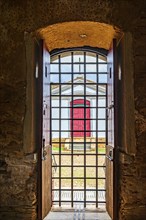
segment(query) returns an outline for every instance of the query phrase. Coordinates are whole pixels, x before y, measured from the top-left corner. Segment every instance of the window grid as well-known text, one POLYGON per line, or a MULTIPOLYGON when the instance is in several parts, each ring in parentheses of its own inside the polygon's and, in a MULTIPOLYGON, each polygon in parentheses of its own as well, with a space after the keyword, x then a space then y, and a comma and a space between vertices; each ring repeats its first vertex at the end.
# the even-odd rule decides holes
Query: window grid
POLYGON ((84 62, 74 62, 74 52, 70 52, 71 62, 61 62, 61 54, 57 55, 58 62, 51 62, 51 68, 54 67, 58 70, 50 73, 51 77, 56 75, 58 81, 51 81, 51 92, 50 90, 51 98, 51 133, 50 131, 51 139, 51 145, 57 144, 59 147, 58 151, 52 149, 52 157, 60 157, 57 165, 52 163, 52 169, 59 169, 58 176, 52 175, 52 185, 57 180, 59 181, 58 188, 52 188, 53 200, 53 204, 57 204, 61 207, 65 203, 70 204, 72 208, 76 202, 79 202, 74 199, 74 192, 79 191, 83 191, 83 200, 82 202, 86 208, 87 203, 94 203, 96 208, 102 203, 106 204, 106 200, 102 201, 99 198, 99 191, 106 191, 104 187, 101 189, 99 186, 99 180, 105 181, 106 177, 101 177, 99 173, 99 168, 106 170, 105 164, 101 165, 98 165, 100 156, 101 157, 105 158, 105 146, 106 142, 107 130, 106 110, 107 104, 107 82, 100 82, 102 81, 100 77, 107 75, 107 71, 99 71, 103 65, 105 68, 108 62, 98 62, 98 54, 95 53, 96 58, 96 62, 86 62, 86 57, 87 52, 83 52, 84 62), (77 119, 83 123, 84 128, 83 130, 84 134, 83 141, 79 142, 76 142, 74 136, 70 134, 69 140, 65 142, 70 146, 70 150, 65 153, 62 150, 62 145, 65 143, 62 140, 63 136, 63 132, 69 133, 74 132, 78 132, 78 130, 75 130, 73 121, 78 120, 69 116, 66 119, 63 114, 62 116, 62 112, 65 108, 69 113, 72 109, 72 116, 74 116, 74 109, 83 108, 83 113, 84 117, 77 119), (67 99, 65 98, 69 99, 69 103, 79 98, 84 100, 84 104, 81 106, 62 106, 63 100, 67 99), (84 177, 76 177, 74 174, 74 168, 78 168, 84 168, 84 177), (62 156, 71 156, 71 165, 62 165, 62 156), (84 156, 84 165, 75 165, 76 156, 84 156), (88 131, 95 132, 95 141, 90 142, 86 136, 88 131), (92 118, 86 119, 86 115, 87 109, 95 111, 96 117, 92 118), (63 174, 62 168, 71 168, 71 177, 64 177, 63 174), (89 156, 95 156, 95 165, 86 165, 87 160, 89 156), (79 85, 83 87, 83 94, 74 94, 74 88, 79 85), (88 177, 87 172, 88 168, 95 168, 95 177, 88 177), (62 196, 63 191, 70 191, 70 200, 64 200, 62 196), (95 124, 95 128, 91 128, 89 131, 86 127, 86 121, 89 120, 95 124), (89 189, 87 184, 87 180, 95 180, 95 188, 89 189), (74 188, 75 180, 83 180, 83 187, 74 188), (95 199, 91 200, 88 200, 87 195, 88 190, 89 191, 95 192, 95 199), (95 95, 87 94, 87 86, 94 87, 95 89, 95 95), (95 106, 88 107, 85 102, 90 98, 91 100, 95 99, 95 106), (83 152, 77 152, 74 148, 75 145, 79 144, 83 145, 83 152), (63 187, 62 182, 65 179, 70 181, 70 189, 63 187), (95 145, 95 152, 90 153, 87 149, 87 145, 95 145), (64 94, 62 89, 66 86, 70 86, 70 90, 71 94, 64 94), (62 126, 62 122, 66 122, 69 121, 68 129, 61 130, 62 126), (92 65, 96 66, 96 71, 86 71, 87 69, 89 70, 88 65, 92 65), (52 121, 58 121, 59 123, 58 130, 57 128, 53 129, 52 121), (94 73, 96 76, 93 82, 89 82, 92 80, 86 79, 88 75, 92 77, 94 73), (99 111, 100 109, 105 111, 104 117, 99 117, 99 111), (71 80, 68 82, 62 82, 65 81, 61 78, 65 75, 71 80), (104 121, 104 129, 99 129, 99 122, 104 121), (78 83, 74 80, 76 80, 75 75, 79 79, 81 79, 81 74, 83 79, 82 82, 78 83), (59 113, 58 116, 53 116, 54 109, 58 110, 59 113), (104 145, 103 149, 104 149, 103 153, 98 150, 100 145, 104 145), (58 139, 53 139, 54 133, 59 134, 58 139), (57 201, 53 195, 58 192, 59 194, 57 201), (80 72, 76 71, 75 68, 78 68, 74 65, 79 65, 80 72), (58 100, 58 104, 56 107, 52 101, 58 100), (99 134, 104 135, 104 141, 100 139, 99 134), (102 106, 100 100, 104 98, 106 99, 102 106), (100 93, 100 89, 102 86, 103 92, 102 96, 100 93), (61 69, 65 67, 70 68, 63 71, 61 69), (55 88, 59 92, 55 95, 55 88), (70 120, 72 123, 70 128, 70 120))

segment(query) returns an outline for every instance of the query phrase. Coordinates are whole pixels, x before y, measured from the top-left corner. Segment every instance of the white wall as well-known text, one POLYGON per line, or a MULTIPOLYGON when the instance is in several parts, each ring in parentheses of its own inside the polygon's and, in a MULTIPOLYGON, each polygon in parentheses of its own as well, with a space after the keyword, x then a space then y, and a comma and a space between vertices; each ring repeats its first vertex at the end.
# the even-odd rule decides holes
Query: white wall
MULTIPOLYGON (((68 108, 62 108, 61 111, 61 119, 63 118, 66 120, 61 120, 61 132, 62 130, 61 136, 66 138, 69 137, 70 137, 70 132, 66 132, 63 130, 70 130, 70 119, 69 121, 70 115, 70 109, 68 108)), ((94 108, 93 110, 91 107, 90 111, 90 118, 93 119, 95 119, 90 121, 91 125, 91 136, 94 137, 96 137, 96 132, 93 132, 92 130, 96 130, 96 115, 96 111, 98 111, 98 119, 105 118, 105 109, 100 109, 94 108)), ((59 137, 59 133, 56 131, 59 130, 59 108, 52 108, 52 130, 55 130, 55 132, 53 132, 53 136, 51 137, 55 137, 57 138, 59 137), (53 120, 54 118, 58 120, 53 120)), ((98 124, 98 130, 105 130, 105 120, 100 120, 97 122, 98 124)), ((63 99, 61 103, 61 106, 65 107, 69 107, 70 105, 70 99, 63 99)), ((92 106, 96 107, 96 100, 95 98, 91 98, 87 100, 91 101, 90 102, 90 106, 92 107, 92 106)), ((100 99, 99 97, 98 104, 101 107, 105 107, 105 99, 104 101, 101 97, 100 99)), ((55 107, 59 107, 59 100, 55 99, 53 100, 52 101, 52 106, 55 107)), ((98 132, 98 136, 101 137, 105 136, 104 132, 98 132)))

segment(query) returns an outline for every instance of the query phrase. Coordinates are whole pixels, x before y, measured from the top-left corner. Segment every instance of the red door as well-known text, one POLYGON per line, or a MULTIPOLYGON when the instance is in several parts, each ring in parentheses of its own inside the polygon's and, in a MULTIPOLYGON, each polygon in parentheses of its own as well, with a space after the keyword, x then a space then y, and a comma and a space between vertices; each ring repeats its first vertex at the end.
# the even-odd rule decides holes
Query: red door
POLYGON ((90 125, 90 101, 86 100, 85 103, 84 103, 84 99, 79 99, 75 100, 70 104, 72 108, 71 109, 71 122, 70 126, 71 130, 71 136, 76 137, 84 137, 85 134, 84 131, 86 127, 86 137, 90 137, 91 136, 90 125), (86 118, 84 114, 84 113, 86 110, 86 118), (84 108, 84 104, 85 104, 86 104, 86 108, 84 108), (84 123, 86 123, 86 125, 84 129, 84 127, 84 123))

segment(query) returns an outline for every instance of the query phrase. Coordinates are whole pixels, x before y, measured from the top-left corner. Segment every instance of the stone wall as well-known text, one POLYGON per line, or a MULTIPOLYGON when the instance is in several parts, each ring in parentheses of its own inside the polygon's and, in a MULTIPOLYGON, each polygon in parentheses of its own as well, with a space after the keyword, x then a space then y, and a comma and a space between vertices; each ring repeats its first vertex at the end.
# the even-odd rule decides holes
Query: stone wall
POLYGON ((145 185, 146 179, 146 159, 145 161, 146 153, 146 16, 144 15, 138 20, 137 24, 133 30, 133 45, 134 61, 133 59, 134 65, 134 86, 135 108, 135 119, 136 131, 135 129, 136 135, 136 155, 132 156, 125 154, 121 154, 120 159, 120 215, 120 219, 126 219, 141 220, 146 218, 146 183, 145 185))
POLYGON ((0 174, 1 172, 0 179, 0 185, 1 183, 0 191, 1 197, 0 204, 1 202, 0 211, 0 219, 13 219, 11 220, 20 219, 36 219, 37 214, 36 211, 37 198, 36 197, 36 186, 37 188, 36 181, 37 176, 36 173, 36 163, 32 157, 31 155, 24 156, 23 154, 19 152, 14 152, 16 153, 11 153, 6 155, 2 159, 2 156, 0 159, 1 163, 0 174))
POLYGON ((37 184, 37 177, 36 164, 33 159, 33 154, 25 154, 23 148, 23 130, 26 107, 26 64, 24 34, 25 31, 31 32, 55 23, 69 21, 91 21, 104 22, 118 27, 125 31, 131 32, 133 37, 133 52, 134 58, 133 62, 134 66, 134 87, 135 109, 135 122, 136 128, 135 132, 136 138, 136 156, 131 156, 125 153, 121 156, 120 169, 120 185, 118 194, 120 195, 119 212, 119 220, 142 220, 146 219, 146 171, 146 116, 146 46, 146 4, 145 0, 135 0, 131 1, 115 0, 107 0, 103 1, 99 0, 86 0, 82 1, 74 0, 73 1, 67 0, 41 1, 37 0, 21 1, 6 1, 2 0, 0 3, 0 9, 1 13, 0 24, 1 29, 0 36, 0 48, 1 52, 0 59, 0 97, 1 102, 0 109, 0 161, 1 165, 0 172, 0 219, 4 220, 11 219, 11 220, 24 219, 28 220, 37 219, 37 192, 36 188, 37 184))

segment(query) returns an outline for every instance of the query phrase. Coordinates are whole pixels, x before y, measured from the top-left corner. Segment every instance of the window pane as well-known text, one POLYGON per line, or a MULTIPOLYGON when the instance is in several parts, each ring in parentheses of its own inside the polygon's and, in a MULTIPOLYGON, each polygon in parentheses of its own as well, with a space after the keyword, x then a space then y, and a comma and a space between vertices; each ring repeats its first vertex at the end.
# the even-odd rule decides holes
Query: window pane
POLYGON ((52 72, 50 73, 59 72, 59 65, 57 64, 50 64, 50 72, 52 72))
MULTIPOLYGON (((98 153, 101 154, 105 154, 106 152, 105 144, 103 143, 104 144, 100 143, 98 146, 98 153)), ((105 138, 99 138, 99 141, 105 141, 105 138)))
POLYGON ((74 167, 73 169, 73 173, 74 177, 84 177, 84 167, 74 167))
MULTIPOLYGON (((71 179, 71 167, 62 167, 61 170, 61 176, 64 177, 68 177, 66 178, 70 177, 71 179)), ((61 157, 61 159, 62 159, 62 158, 61 157)))
POLYGON ((59 105, 59 97, 56 97, 52 99, 51 102, 51 106, 54 107, 58 107, 59 105))
POLYGON ((67 85, 61 85, 61 95, 67 95, 71 94, 71 92, 72 86, 70 85, 65 84, 67 85))
POLYGON ((96 169, 93 167, 86 167, 86 176, 87 178, 92 177, 94 177, 95 179, 96 175, 96 169))
POLYGON ((97 74, 86 74, 86 83, 97 83, 97 74))
POLYGON ((105 189, 105 179, 99 179, 98 181, 98 185, 99 189, 105 189))
POLYGON ((72 83, 84 83, 84 74, 73 74, 73 75, 74 82, 72 83))
POLYGON ((90 118, 92 119, 96 119, 96 108, 91 108, 90 111, 90 118))
MULTIPOLYGON (((96 130, 96 120, 91 120, 91 128, 92 130, 96 130)), ((94 136, 94 135, 93 134, 93 136, 94 136)))
POLYGON ((73 158, 73 164, 75 165, 79 165, 83 166, 84 164, 84 156, 80 155, 74 155, 73 158))
POLYGON ((90 165, 91 167, 91 165, 96 166, 96 156, 95 155, 91 156, 93 155, 89 155, 87 156, 86 157, 86 165, 90 165))
MULTIPOLYGON (((106 164, 105 163, 106 159, 105 156, 101 155, 99 156, 98 157, 98 166, 105 166, 106 164)), ((101 149, 103 148, 101 147, 100 147, 101 149)), ((100 151, 100 150, 99 149, 99 151, 100 151)))
MULTIPOLYGON (((62 108, 61 110, 61 114, 62 118, 68 119, 69 117, 70 119, 70 109, 68 108, 62 108)), ((67 120, 67 121, 68 121, 69 120, 67 120)))
POLYGON ((98 62, 104 62, 102 63, 107 62, 107 58, 103 56, 99 55, 98 56, 98 62))
POLYGON ((60 55, 61 63, 71 63, 71 52, 65 52, 60 55))
POLYGON ((64 131, 65 130, 66 131, 70 130, 70 123, 69 125, 70 120, 61 120, 61 130, 64 131))
MULTIPOLYGON (((51 85, 51 95, 59 95, 60 90, 59 89, 59 84, 57 84, 53 85, 55 84, 51 85)), ((56 99, 56 97, 52 97, 52 99, 56 99)))
MULTIPOLYGON (((61 132, 61 138, 68 138, 69 136, 69 132, 68 131, 66 132, 61 132)), ((61 140, 64 141, 64 140, 65 139, 61 140)))
POLYGON ((57 130, 55 131, 59 130, 59 120, 52 120, 52 130, 57 130))
POLYGON ((106 107, 106 98, 104 97, 99 97, 98 104, 99 107, 106 107))
POLYGON ((71 187, 71 179, 61 179, 61 187, 64 188, 70 189, 71 187))
POLYGON ((82 179, 74 179, 73 181, 73 185, 74 189, 84 189, 84 180, 82 179))
POLYGON ((106 126, 105 128, 106 123, 105 122, 107 121, 103 120, 98 120, 98 130, 105 130, 106 126))
POLYGON ((68 107, 71 99, 71 96, 61 96, 61 107, 68 107))
POLYGON ((106 109, 105 108, 101 108, 99 109, 98 110, 98 118, 105 118, 106 116, 106 109))
MULTIPOLYGON (((61 164, 64 165, 71 166, 71 156, 67 155, 64 156, 63 154, 61 157, 61 164)), ((62 150, 63 150, 63 149, 62 148, 62 150)))
POLYGON ((97 141, 104 142, 105 142, 106 134, 105 132, 97 132, 98 138, 99 138, 101 139, 97 141))
POLYGON ((96 87, 97 89, 96 85, 93 84, 86 87, 86 95, 96 95, 97 93, 96 94, 97 90, 96 87))
POLYGON ((73 94, 76 95, 84 95, 84 85, 74 85, 73 88, 73 94))
MULTIPOLYGON (((54 154, 58 154, 59 152, 59 142, 58 144, 59 140, 57 137, 57 139, 53 138, 55 139, 52 139, 52 153, 54 154), (53 143, 54 142, 56 143, 53 143)), ((57 160, 59 158, 56 158, 57 157, 59 157, 55 155, 55 157, 57 163, 58 164, 59 164, 57 160)), ((55 161, 52 161, 52 164, 54 162, 55 164, 55 161)), ((54 158, 51 159, 54 160, 54 158)))
MULTIPOLYGON (((96 191, 95 191, 89 190, 91 191, 87 191, 86 196, 86 200, 89 201, 94 201, 95 203, 96 199, 96 191)), ((94 188, 96 185, 97 184, 94 184, 94 188)), ((90 183, 89 181, 88 181, 90 185, 91 180, 90 183)))
MULTIPOLYGON (((59 138, 59 132, 52 132, 52 140, 53 138, 59 138)), ((56 140, 54 139, 53 142, 56 142, 56 140)))
POLYGON ((107 83, 107 74, 99 74, 98 77, 98 82, 101 83, 107 83))
POLYGON ((78 73, 82 72, 83 74, 84 70, 84 65, 82 64, 74 64, 73 67, 73 72, 75 73, 76 72, 80 72, 78 73))
POLYGON ((51 56, 51 63, 58 63, 59 62, 58 55, 54 55, 56 56, 51 56))
POLYGON ((101 72, 107 72, 107 64, 99 64, 98 67, 98 71, 101 72))
POLYGON ((91 52, 86 52, 86 62, 96 62, 96 54, 91 52))
POLYGON ((50 74, 50 82, 53 83, 59 83, 59 75, 57 74, 50 74))
MULTIPOLYGON (((69 203, 65 202, 65 201, 71 201, 71 190, 70 191, 67 190, 67 191, 63 190, 63 192, 61 193, 61 200, 64 201, 64 202, 61 202, 62 205, 62 207, 63 205, 67 205, 69 203)), ((58 220, 61 218, 58 218, 58 220)), ((66 187, 67 188, 67 187, 66 187)), ((59 217, 59 216, 58 216, 59 217)))
POLYGON ((52 108, 51 114, 53 115, 51 115, 53 120, 53 118, 59 118, 59 108, 52 108))
POLYGON ((86 64, 86 72, 90 72, 88 73, 92 72, 90 73, 94 72, 97 72, 96 65, 97 64, 86 64))
MULTIPOLYGON (((57 155, 52 155, 52 167, 53 165, 55 169, 54 171, 57 171, 58 167, 56 169, 55 166, 57 166, 59 165, 59 156, 57 155)), ((55 147, 54 145, 54 151, 56 147, 56 150, 58 146, 55 147)))
POLYGON ((61 64, 61 72, 66 73, 70 73, 71 71, 71 65, 69 64, 61 64))
POLYGON ((98 88, 98 95, 106 95, 106 85, 99 85, 98 88))
MULTIPOLYGON (((58 189, 59 187, 59 180, 57 179, 53 179, 53 187, 54 189, 58 189)), ((57 196, 55 196, 54 196, 54 200, 58 200, 58 197, 56 193, 56 192, 53 194, 57 196)))
POLYGON ((61 74, 61 83, 65 83, 69 82, 70 83, 72 78, 71 74, 61 74))
POLYGON ((97 107, 97 101, 96 97, 97 99, 96 95, 94 96, 92 96, 92 105, 90 106, 94 107, 97 107))
POLYGON ((72 54, 74 54, 73 59, 74 62, 84 62, 84 52, 80 51, 76 51, 72 54))

